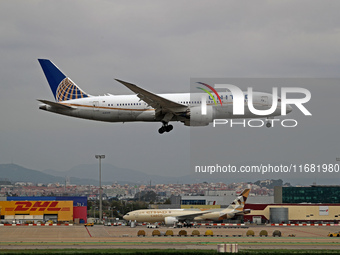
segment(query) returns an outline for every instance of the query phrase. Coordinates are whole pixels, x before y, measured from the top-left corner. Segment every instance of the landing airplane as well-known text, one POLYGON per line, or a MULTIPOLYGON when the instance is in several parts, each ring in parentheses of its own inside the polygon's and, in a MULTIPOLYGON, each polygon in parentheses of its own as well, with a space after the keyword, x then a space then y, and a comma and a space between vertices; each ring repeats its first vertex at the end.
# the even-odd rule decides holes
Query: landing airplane
MULTIPOLYGON (((258 118, 260 117, 251 113, 245 103, 245 114, 240 117, 232 114, 233 102, 233 97, 231 94, 223 96, 215 91, 221 105, 217 105, 214 97, 208 98, 206 102, 207 108, 207 115, 201 115, 202 93, 184 93, 162 94, 155 94, 144 89, 136 85, 117 79, 116 80, 134 92, 137 95, 118 95, 106 94, 103 96, 93 96, 85 92, 79 87, 56 66, 50 60, 44 59, 38 59, 55 98, 55 102, 46 100, 37 100, 44 104, 39 107, 39 109, 64 115, 91 120, 110 122, 133 122, 137 121, 148 122, 162 122, 162 127, 158 130, 160 134, 171 131, 173 128, 169 121, 179 121, 183 123, 187 126, 207 126, 215 119, 250 118, 258 118)), ((258 110, 266 110, 271 107, 272 95, 267 93, 257 92, 253 92, 253 100, 258 110)), ((261 117, 273 118, 281 115, 281 101, 279 98, 276 110, 270 115, 261 117)), ((199 83, 213 90, 214 90, 209 84, 199 83)), ((212 96, 208 89, 200 89, 212 96)), ((287 104, 287 113, 293 109, 287 104)), ((267 128, 271 124, 267 121, 267 128)))
POLYGON ((249 194, 250 189, 246 189, 225 209, 217 209, 207 210, 203 211, 198 209, 197 210, 187 209, 153 209, 137 210, 130 212, 123 216, 125 220, 141 222, 150 222, 148 223, 163 222, 169 226, 175 224, 176 222, 195 221, 218 221, 232 218, 238 215, 242 215, 250 213, 249 209, 244 210, 245 203, 249 194))

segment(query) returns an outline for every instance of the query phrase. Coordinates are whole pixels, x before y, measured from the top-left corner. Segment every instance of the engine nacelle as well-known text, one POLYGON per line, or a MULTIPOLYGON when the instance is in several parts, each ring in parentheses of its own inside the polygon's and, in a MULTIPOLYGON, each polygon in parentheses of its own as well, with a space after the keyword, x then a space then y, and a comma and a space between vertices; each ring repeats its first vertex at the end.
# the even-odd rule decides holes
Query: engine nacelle
POLYGON ((251 209, 245 209, 244 211, 243 209, 243 214, 249 214, 251 211, 251 209))
POLYGON ((166 217, 164 218, 165 224, 165 225, 170 226, 172 226, 179 221, 178 220, 176 217, 166 217))
POLYGON ((233 213, 229 213, 225 216, 227 216, 226 219, 231 219, 231 218, 235 217, 235 214, 233 213))
POLYGON ((211 106, 207 106, 207 110, 206 115, 202 115, 202 111, 201 107, 197 106, 195 107, 191 107, 190 110, 190 121, 185 123, 185 125, 196 126, 206 126, 213 121, 213 107, 211 106))

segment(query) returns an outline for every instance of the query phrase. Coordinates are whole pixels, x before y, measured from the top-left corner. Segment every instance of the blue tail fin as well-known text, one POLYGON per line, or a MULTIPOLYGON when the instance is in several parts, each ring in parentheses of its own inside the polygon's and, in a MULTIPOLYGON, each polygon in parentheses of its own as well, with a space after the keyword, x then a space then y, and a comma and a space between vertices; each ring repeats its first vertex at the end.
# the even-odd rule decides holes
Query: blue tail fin
POLYGON ((62 101, 81 98, 89 97, 89 95, 82 90, 69 78, 64 75, 50 60, 44 59, 38 59, 39 62, 42 68, 55 98, 57 102, 62 101))

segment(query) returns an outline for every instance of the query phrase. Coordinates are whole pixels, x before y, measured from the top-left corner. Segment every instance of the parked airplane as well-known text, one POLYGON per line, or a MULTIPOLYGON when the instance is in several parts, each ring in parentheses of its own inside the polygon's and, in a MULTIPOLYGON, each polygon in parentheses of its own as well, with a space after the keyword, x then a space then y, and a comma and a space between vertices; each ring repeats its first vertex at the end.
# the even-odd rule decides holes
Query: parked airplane
POLYGON ((153 209, 137 210, 130 212, 123 216, 124 219, 133 221, 154 223, 157 222, 163 222, 167 225, 172 225, 177 222, 192 221, 218 221, 235 217, 236 216, 250 213, 249 209, 244 210, 245 203, 249 194, 250 189, 246 189, 225 209, 198 210, 200 209, 193 210, 191 209, 153 209))
MULTIPOLYGON (((267 116, 258 116, 251 113, 247 106, 247 99, 245 106, 245 114, 241 116, 233 115, 233 97, 230 92, 224 92, 224 96, 219 92, 217 92, 209 85, 200 82, 201 85, 214 90, 215 94, 218 98, 220 104, 216 104, 215 98, 207 89, 199 88, 203 93, 184 93, 162 94, 155 94, 133 84, 115 79, 137 94, 135 95, 118 95, 106 94, 103 96, 92 96, 84 91, 80 88, 56 66, 50 60, 44 59, 38 59, 55 98, 55 102, 44 100, 37 100, 45 104, 39 107, 40 109, 64 115, 86 119, 110 122, 132 122, 136 121, 151 122, 162 122, 162 127, 158 130, 160 134, 171 131, 174 127, 168 123, 171 121, 179 121, 183 123, 187 126, 204 126, 208 125, 215 119, 248 118, 272 118, 281 115, 281 101, 279 98, 276 110, 271 114, 267 116), (207 108, 206 115, 201 115, 202 97, 207 92, 210 96, 206 102, 207 108)), ((253 100, 258 110, 266 110, 271 107, 272 95, 267 93, 257 92, 253 92, 253 100)), ((293 109, 287 104, 287 111, 289 112, 293 109)), ((267 122, 267 127, 270 127, 270 122, 267 122)))

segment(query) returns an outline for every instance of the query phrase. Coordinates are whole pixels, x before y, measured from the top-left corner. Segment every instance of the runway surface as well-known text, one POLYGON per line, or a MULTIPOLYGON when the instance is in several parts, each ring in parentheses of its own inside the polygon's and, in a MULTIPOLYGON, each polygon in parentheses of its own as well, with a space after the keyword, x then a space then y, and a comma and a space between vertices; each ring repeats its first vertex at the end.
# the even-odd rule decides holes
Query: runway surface
MULTIPOLYGON (((338 227, 327 226, 313 227, 308 226, 302 227, 280 227, 258 226, 251 226, 247 229, 241 228, 209 228, 203 227, 195 229, 193 228, 184 228, 187 232, 189 236, 151 236, 154 229, 149 229, 144 226, 133 228, 122 226, 96 226, 87 228, 83 226, 4 226, 0 228, 0 249, 63 249, 67 248, 86 249, 110 248, 161 249, 212 249, 216 250, 217 244, 224 243, 238 243, 240 249, 340 249, 340 237, 327 237, 327 233, 339 231, 338 227), (201 235, 204 235, 206 230, 213 230, 213 236, 190 236, 193 230, 199 230, 201 235), (282 232, 282 237, 272 237, 273 230, 278 230, 282 232), (260 230, 267 230, 269 237, 259 237, 260 230), (143 230, 147 233, 145 237, 137 237, 138 230, 143 230), (252 229, 255 233, 255 237, 247 237, 246 232, 252 229), (297 235, 294 237, 287 237, 292 234, 297 235)), ((171 230, 177 235, 181 229, 175 229, 162 227, 157 229, 164 234, 167 230, 171 230)))

